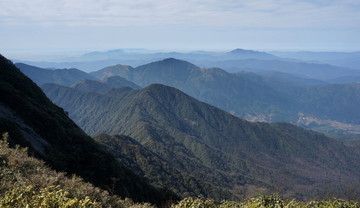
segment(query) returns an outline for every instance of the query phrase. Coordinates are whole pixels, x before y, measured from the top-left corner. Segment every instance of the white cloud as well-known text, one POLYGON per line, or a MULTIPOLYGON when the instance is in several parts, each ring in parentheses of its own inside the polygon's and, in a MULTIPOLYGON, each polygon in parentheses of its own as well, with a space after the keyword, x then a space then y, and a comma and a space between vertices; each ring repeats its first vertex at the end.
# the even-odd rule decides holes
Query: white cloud
POLYGON ((212 26, 255 27, 286 28, 360 28, 360 2, 357 0, 226 0, 145 0, 33 0, 0 0, 0 24, 22 24, 26 25, 30 24, 47 25, 81 25, 83 26, 92 25, 130 26, 173 25, 200 26, 212 26))

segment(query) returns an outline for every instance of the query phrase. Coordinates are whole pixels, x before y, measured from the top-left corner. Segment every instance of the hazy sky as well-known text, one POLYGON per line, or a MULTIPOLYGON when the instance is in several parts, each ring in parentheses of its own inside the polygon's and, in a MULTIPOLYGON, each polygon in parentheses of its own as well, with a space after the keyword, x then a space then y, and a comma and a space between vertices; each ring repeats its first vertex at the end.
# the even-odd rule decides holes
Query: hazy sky
POLYGON ((139 48, 173 50, 226 50, 236 48, 263 50, 307 50, 360 51, 360 0, 0 0, 0 53, 11 55, 33 53, 53 53, 61 51, 102 50, 121 48, 139 48))

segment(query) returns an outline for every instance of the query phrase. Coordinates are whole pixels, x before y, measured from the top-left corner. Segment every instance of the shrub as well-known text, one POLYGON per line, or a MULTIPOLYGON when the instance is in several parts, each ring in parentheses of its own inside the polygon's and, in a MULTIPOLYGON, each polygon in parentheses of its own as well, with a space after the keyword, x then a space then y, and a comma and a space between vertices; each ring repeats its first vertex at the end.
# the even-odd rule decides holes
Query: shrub
POLYGON ((16 146, 13 149, 8 147, 9 133, 4 133, 0 142, 0 208, 18 208, 22 207, 35 208, 53 208, 58 207, 62 208, 99 207, 140 208, 155 208, 148 203, 138 204, 129 199, 121 199, 115 195, 111 195, 107 192, 96 187, 89 183, 84 182, 80 177, 75 176, 67 177, 65 173, 61 173, 54 171, 47 167, 43 161, 27 156, 27 149, 16 146))
POLYGON ((244 202, 224 201, 217 203, 213 200, 198 198, 186 198, 181 201, 177 204, 172 206, 172 208, 360 208, 359 204, 356 202, 351 202, 343 200, 337 200, 321 201, 299 202, 293 200, 287 201, 283 200, 280 196, 276 195, 272 195, 268 196, 262 196, 250 199, 244 202))

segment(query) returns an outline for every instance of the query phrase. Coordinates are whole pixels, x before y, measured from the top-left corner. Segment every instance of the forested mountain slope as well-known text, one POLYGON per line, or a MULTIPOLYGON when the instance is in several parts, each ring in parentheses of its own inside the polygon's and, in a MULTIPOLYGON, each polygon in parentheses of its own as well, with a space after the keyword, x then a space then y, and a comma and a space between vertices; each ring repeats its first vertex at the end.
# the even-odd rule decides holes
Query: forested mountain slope
MULTIPOLYGON (((176 89, 162 85, 152 85, 141 90, 133 90, 129 88, 113 89, 104 93, 85 93, 72 88, 48 84, 42 88, 50 98, 69 112, 71 117, 87 132, 92 135, 100 133, 128 135, 145 148, 159 157, 174 168, 212 185, 230 191, 234 197, 241 197, 255 193, 276 191, 291 197, 304 198, 324 195, 324 187, 334 190, 352 183, 357 183, 360 177, 359 154, 350 147, 346 147, 341 143, 316 132, 308 131, 290 124, 281 123, 273 124, 248 122, 207 104, 200 102, 176 89)), ((133 161, 135 167, 139 168, 137 161, 133 161)), ((121 154, 112 149, 113 154, 121 154)), ((113 141, 120 138, 115 136, 113 141)), ((339 197, 342 193, 336 193, 339 197)))

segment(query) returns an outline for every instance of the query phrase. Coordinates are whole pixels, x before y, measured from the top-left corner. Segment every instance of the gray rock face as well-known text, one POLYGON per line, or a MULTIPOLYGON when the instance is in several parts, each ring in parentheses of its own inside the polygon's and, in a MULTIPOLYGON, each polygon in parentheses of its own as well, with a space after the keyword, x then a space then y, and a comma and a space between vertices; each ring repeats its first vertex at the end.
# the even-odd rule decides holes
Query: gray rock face
POLYGON ((31 145, 35 150, 45 155, 45 151, 46 147, 50 146, 50 144, 34 131, 34 129, 29 126, 11 109, 4 104, 0 102, 0 118, 4 118, 13 121, 19 128, 24 139, 26 139, 31 145))

